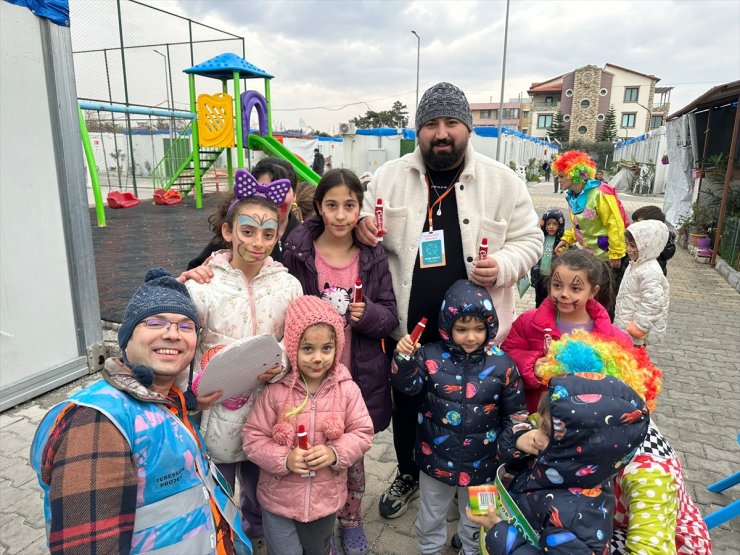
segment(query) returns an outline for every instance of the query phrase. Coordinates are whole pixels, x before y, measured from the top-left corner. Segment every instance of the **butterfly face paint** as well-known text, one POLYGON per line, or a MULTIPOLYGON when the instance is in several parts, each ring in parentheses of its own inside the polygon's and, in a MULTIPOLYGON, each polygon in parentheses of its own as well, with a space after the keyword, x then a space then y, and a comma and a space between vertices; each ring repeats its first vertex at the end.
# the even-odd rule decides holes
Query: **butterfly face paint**
POLYGON ((552 275, 550 282, 550 294, 556 304, 560 316, 575 322, 587 321, 589 316, 585 308, 587 301, 595 295, 598 290, 590 285, 585 270, 576 270, 562 264, 552 275))
POLYGON ((226 229, 222 230, 225 240, 232 242, 233 254, 232 260, 236 261, 237 257, 249 264, 263 261, 271 253, 278 238, 278 222, 273 211, 257 205, 248 205, 241 208, 236 218, 235 228, 232 232, 226 229))

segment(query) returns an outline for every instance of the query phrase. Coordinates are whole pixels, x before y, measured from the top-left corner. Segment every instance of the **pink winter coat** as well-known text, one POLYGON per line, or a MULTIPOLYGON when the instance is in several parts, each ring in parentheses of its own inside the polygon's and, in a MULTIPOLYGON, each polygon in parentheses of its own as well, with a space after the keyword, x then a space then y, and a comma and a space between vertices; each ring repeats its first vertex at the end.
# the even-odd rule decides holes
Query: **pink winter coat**
POLYGON ((258 500, 262 507, 274 514, 302 522, 309 522, 337 512, 344 506, 347 496, 347 469, 370 449, 373 436, 373 425, 359 388, 344 365, 338 362, 306 406, 291 422, 296 425, 304 424, 310 445, 326 444, 334 450, 337 456, 335 465, 317 471, 315 476, 305 478, 288 470, 286 463, 289 452, 296 445, 286 446, 277 443, 271 434, 282 410, 302 404, 307 395, 303 380, 292 380, 290 374, 278 383, 268 385, 253 407, 242 431, 243 445, 247 457, 261 468, 257 492, 258 500), (338 410, 344 411, 344 432, 337 440, 327 440, 323 432, 323 423, 338 410))
MULTIPOLYGON (((528 411, 535 414, 542 393, 547 391, 547 386, 542 386, 534 372, 534 366, 537 360, 544 356, 544 329, 549 327, 552 331, 551 336, 553 341, 558 340, 561 334, 556 325, 556 309, 553 300, 548 296, 538 308, 530 310, 520 315, 515 321, 507 337, 500 347, 513 359, 524 381, 525 393, 528 411)), ((593 333, 601 337, 614 340, 626 346, 632 347, 633 343, 629 335, 612 324, 606 310, 595 299, 590 299, 586 305, 586 309, 594 323, 593 333)))

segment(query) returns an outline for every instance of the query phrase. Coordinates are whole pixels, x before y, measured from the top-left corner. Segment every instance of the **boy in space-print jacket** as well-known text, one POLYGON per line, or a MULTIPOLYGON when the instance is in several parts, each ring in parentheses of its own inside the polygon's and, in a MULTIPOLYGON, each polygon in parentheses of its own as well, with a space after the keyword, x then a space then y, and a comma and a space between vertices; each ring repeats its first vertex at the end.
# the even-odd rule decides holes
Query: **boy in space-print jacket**
POLYGON ((507 489, 534 530, 539 533, 539 547, 528 544, 514 526, 504 521, 498 522, 487 531, 484 542, 488 552, 504 555, 531 555, 545 553, 552 555, 588 555, 607 553, 612 535, 614 504, 612 478, 630 459, 645 437, 650 421, 649 412, 643 400, 621 380, 599 373, 583 372, 553 377, 538 409, 539 429, 533 432, 529 424, 519 424, 503 433, 499 443, 500 454, 514 478, 507 489), (533 455, 523 451, 527 442, 515 442, 526 433, 540 433, 550 438, 540 445, 539 454, 533 455))
POLYGON ((527 415, 522 381, 514 362, 497 346, 488 346, 496 335, 498 322, 489 292, 467 280, 458 280, 447 291, 439 313, 439 330, 442 340, 422 346, 408 362, 395 353, 394 363, 398 371, 391 376, 392 386, 406 394, 413 395, 426 392, 419 409, 415 459, 421 471, 433 478, 451 486, 470 486, 493 481, 497 465, 497 439, 503 429, 526 420, 527 415), (468 355, 460 345, 452 341, 452 327, 456 320, 464 317, 476 317, 485 322, 488 334, 482 345, 468 355))

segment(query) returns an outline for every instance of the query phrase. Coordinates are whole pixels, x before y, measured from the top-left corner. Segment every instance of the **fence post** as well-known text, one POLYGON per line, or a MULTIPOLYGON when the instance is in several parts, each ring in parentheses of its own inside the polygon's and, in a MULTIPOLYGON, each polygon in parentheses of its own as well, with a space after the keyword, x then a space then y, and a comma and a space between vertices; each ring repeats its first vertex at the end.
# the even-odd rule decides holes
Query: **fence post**
MULTIPOLYGON (((125 104, 129 108, 129 100, 127 84, 127 80, 125 58, 125 51, 123 35, 121 8, 120 0, 117 0, 117 7, 119 30, 119 34, 122 62, 122 66, 124 90, 125 104)), ((136 168, 135 163, 133 143, 131 131, 131 126, 130 115, 127 111, 126 116, 129 148, 132 172, 134 195, 138 196, 136 177, 136 168)))

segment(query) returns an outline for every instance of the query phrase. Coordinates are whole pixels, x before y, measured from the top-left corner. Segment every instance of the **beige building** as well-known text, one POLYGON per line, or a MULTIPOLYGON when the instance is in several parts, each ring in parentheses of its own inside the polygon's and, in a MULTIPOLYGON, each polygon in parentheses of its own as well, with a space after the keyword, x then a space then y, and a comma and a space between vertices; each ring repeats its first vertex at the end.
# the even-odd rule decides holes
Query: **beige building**
MULTIPOLYGON (((507 128, 514 129, 528 134, 531 128, 530 123, 530 116, 531 104, 528 99, 512 99, 503 103, 502 116, 502 127, 507 128)), ((500 103, 471 103, 470 106, 473 118, 473 125, 476 127, 497 127, 498 123, 499 111, 502 106, 500 103)))
POLYGON ((558 110, 562 112, 569 141, 576 139, 595 141, 602 131, 604 119, 612 105, 615 111, 618 138, 629 138, 641 135, 647 131, 661 126, 668 112, 671 87, 655 87, 660 78, 612 64, 606 64, 603 69, 593 65, 588 65, 540 83, 533 83, 528 92, 531 98, 530 122, 530 135, 545 138, 558 110))

